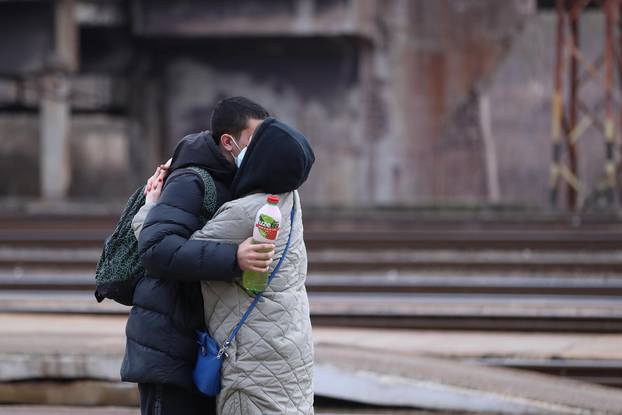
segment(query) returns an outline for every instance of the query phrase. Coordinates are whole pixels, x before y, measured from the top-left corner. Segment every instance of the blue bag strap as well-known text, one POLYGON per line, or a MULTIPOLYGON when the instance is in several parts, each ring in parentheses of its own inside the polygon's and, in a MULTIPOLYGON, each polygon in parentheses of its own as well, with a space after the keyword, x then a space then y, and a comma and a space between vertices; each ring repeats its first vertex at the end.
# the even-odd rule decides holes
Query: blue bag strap
MULTIPOLYGON (((220 349, 217 356, 219 358, 224 354, 252 311, 256 306, 262 296, 265 289, 263 291, 257 294, 236 326, 220 349)), ((295 209, 295 199, 290 215, 290 231, 287 242, 285 246, 284 251, 279 261, 269 277, 266 287, 267 287, 278 272, 289 250, 294 225, 295 209)))

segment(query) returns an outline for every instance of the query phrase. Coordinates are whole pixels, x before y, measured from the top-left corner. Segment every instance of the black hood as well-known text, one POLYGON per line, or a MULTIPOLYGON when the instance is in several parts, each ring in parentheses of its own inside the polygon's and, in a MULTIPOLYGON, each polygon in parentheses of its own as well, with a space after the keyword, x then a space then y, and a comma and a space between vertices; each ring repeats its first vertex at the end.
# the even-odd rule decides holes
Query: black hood
POLYGON ((208 171, 214 179, 219 181, 229 186, 235 175, 236 171, 236 167, 225 158, 221 153, 219 148, 208 131, 198 133, 189 135, 180 140, 174 152, 171 165, 171 172, 177 169, 192 166, 198 166, 208 171))
POLYGON ((304 135, 274 118, 270 117, 260 124, 255 131, 242 163, 233 181, 232 188, 233 198, 239 198, 254 192, 260 192, 276 194, 289 192, 297 189, 306 181, 315 159, 313 151, 304 135))

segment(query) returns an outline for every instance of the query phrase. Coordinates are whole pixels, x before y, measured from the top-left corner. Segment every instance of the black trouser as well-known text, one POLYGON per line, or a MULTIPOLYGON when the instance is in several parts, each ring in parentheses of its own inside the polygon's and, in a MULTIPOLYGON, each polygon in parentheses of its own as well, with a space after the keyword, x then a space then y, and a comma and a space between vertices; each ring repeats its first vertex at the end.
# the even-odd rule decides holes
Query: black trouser
POLYGON ((201 394, 197 391, 192 391, 171 385, 161 384, 139 384, 141 415, 205 415, 216 414, 215 398, 209 397, 201 394))

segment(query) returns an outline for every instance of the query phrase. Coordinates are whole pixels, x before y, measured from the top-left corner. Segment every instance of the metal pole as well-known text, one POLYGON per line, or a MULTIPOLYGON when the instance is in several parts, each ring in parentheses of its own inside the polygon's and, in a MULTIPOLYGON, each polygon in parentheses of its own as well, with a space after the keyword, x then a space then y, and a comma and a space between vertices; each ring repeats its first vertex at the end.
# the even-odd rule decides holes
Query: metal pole
MULTIPOLYGON (((618 29, 618 35, 619 39, 618 44, 617 58, 618 68, 618 80, 620 95, 622 98, 622 21, 620 18, 622 11, 622 1, 618 6, 618 13, 617 17, 618 29)), ((619 109, 620 116, 619 120, 619 124, 622 129, 622 105, 619 109)), ((620 172, 621 167, 619 164, 616 170, 616 178, 618 177, 620 172)))
MULTIPOLYGON (((570 80, 569 113, 569 122, 568 131, 574 131, 577 124, 577 104, 578 82, 578 61, 577 57, 574 53, 571 58, 570 67, 570 80)), ((579 24, 578 19, 580 10, 577 6, 579 2, 575 1, 575 7, 572 7, 569 21, 570 25, 572 47, 579 50, 579 24)), ((568 153, 568 161, 570 170, 575 177, 578 177, 578 172, 576 148, 576 141, 570 139, 570 137, 566 137, 566 142, 568 153)), ((577 190, 569 184, 567 186, 567 202, 569 210, 575 210, 577 206, 577 190)))
POLYGON ((614 148, 615 136, 614 104, 613 99, 613 91, 614 77, 613 73, 614 53, 614 26, 617 16, 617 11, 619 4, 619 0, 606 0, 604 4, 604 9, 606 22, 605 29, 605 128, 606 156, 605 164, 605 168, 607 187, 607 200, 609 205, 612 206, 614 201, 614 190, 616 182, 615 173, 614 148))
POLYGON ((557 206, 558 192, 558 185, 561 168, 561 158, 562 148, 561 135, 563 111, 563 94, 562 89, 564 61, 564 37, 565 31, 564 0, 556 0, 557 25, 556 40, 556 46, 554 82, 554 88, 552 100, 552 162, 550 176, 550 202, 553 207, 557 206))

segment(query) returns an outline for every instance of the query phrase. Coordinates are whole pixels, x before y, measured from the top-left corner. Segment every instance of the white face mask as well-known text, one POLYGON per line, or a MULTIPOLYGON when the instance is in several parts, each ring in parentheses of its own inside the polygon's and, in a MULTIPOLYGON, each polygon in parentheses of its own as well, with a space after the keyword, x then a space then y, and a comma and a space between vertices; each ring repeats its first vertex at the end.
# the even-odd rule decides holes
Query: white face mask
POLYGON ((238 156, 233 156, 235 160, 235 163, 238 168, 241 166, 242 162, 248 146, 246 146, 242 149, 241 150, 239 146, 235 139, 234 138, 233 142, 239 151, 239 152, 238 156))
POLYGON ((247 150, 248 146, 245 146, 240 152, 236 158, 235 156, 235 162, 237 167, 240 168, 241 165, 245 154, 247 150))

